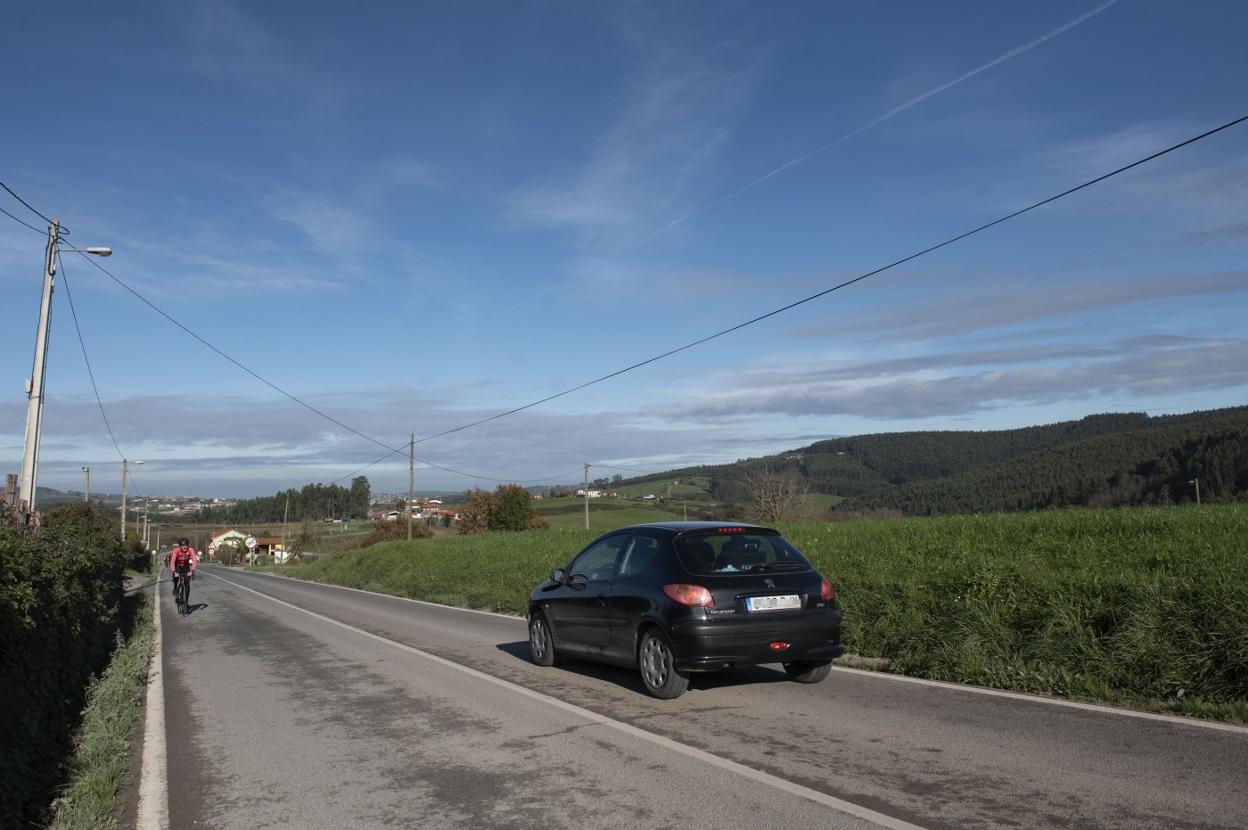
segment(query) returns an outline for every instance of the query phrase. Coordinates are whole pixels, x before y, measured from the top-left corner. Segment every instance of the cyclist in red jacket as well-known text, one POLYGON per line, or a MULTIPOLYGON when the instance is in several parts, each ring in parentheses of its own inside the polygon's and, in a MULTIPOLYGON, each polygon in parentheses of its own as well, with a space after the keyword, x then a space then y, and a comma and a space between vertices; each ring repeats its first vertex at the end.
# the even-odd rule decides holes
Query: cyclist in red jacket
MULTIPOLYGON (((179 579, 191 579, 197 567, 198 558, 196 552, 190 545, 188 537, 179 538, 178 544, 164 559, 165 566, 169 569, 173 577, 173 589, 176 596, 179 579)), ((187 596, 189 604, 189 583, 187 589, 187 596)))

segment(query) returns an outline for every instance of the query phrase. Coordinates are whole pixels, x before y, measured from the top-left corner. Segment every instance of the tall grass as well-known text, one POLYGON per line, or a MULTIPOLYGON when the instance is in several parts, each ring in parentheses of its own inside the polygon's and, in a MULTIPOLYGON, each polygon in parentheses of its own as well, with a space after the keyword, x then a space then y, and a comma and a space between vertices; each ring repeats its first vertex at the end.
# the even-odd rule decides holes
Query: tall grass
MULTIPOLYGON (((1224 505, 1199 508, 1136 508, 785 525, 780 529, 835 583, 846 618, 844 637, 850 652, 888 659, 890 669, 911 675, 1027 691, 1144 704, 1185 712, 1248 719, 1248 505, 1224 505)), ((385 544, 291 569, 296 576, 444 603, 523 614, 528 591, 554 567, 561 566, 599 531, 558 527, 530 533, 470 536, 385 544)))

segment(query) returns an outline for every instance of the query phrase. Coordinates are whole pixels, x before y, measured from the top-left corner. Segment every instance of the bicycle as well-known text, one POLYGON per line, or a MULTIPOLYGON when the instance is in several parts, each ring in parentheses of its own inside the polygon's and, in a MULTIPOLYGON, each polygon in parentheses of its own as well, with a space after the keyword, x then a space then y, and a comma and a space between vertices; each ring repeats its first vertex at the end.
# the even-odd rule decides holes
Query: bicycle
POLYGON ((179 576, 175 574, 175 602, 177 606, 179 615, 184 616, 190 613, 189 603, 190 575, 179 576))

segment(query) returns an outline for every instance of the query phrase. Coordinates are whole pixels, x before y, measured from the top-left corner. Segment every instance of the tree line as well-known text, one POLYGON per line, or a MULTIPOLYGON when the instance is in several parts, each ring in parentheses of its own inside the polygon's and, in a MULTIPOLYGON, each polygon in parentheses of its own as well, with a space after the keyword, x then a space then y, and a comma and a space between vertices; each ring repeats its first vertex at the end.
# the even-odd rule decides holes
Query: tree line
POLYGON ((865 435, 821 441, 804 448, 723 465, 693 467, 625 480, 629 484, 697 476, 709 479, 709 496, 719 502, 742 505, 756 501, 763 474, 785 477, 798 490, 845 497, 832 512, 895 511, 917 515, 1040 509, 1049 507, 1172 504, 1195 500, 1195 480, 1200 482, 1202 501, 1229 501, 1248 498, 1248 406, 1152 418, 1144 413, 1095 414, 1075 421, 1001 431, 923 431, 865 435))
POLYGON ((230 506, 209 508, 201 512, 201 521, 208 523, 268 523, 281 522, 285 518, 291 522, 316 521, 339 518, 365 518, 369 511, 370 486, 366 476, 358 476, 352 480, 350 489, 334 484, 308 484, 298 490, 293 488, 268 496, 241 500, 230 506))

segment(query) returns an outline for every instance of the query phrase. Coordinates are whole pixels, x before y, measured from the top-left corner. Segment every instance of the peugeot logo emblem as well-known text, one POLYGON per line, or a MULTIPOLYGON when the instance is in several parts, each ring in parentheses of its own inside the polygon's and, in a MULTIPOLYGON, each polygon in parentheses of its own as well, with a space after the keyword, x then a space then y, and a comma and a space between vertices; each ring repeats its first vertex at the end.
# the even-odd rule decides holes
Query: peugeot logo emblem
POLYGON ((775 584, 773 580, 769 578, 765 578, 764 582, 767 588, 776 588, 775 584))

